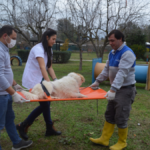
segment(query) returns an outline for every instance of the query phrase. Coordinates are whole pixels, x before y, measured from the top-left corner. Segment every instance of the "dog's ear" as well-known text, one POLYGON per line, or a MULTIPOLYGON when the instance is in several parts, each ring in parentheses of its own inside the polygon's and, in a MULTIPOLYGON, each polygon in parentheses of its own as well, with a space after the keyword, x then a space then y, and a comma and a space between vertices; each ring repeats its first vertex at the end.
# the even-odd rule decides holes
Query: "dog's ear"
POLYGON ((82 83, 85 82, 85 78, 83 77, 84 76, 78 73, 75 73, 80 76, 82 83))
POLYGON ((85 82, 85 78, 81 75, 80 77, 81 77, 82 82, 85 82))

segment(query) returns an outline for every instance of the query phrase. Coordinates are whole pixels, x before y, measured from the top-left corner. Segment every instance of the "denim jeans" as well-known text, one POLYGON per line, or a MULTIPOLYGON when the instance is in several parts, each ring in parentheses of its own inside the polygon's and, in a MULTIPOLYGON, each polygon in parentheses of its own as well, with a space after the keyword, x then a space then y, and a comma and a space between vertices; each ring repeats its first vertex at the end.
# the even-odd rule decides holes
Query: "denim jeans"
MULTIPOLYGON (((0 133, 1 131, 4 127, 5 127, 8 134, 13 144, 13 145, 18 144, 21 140, 21 139, 18 134, 14 122, 15 117, 14 112, 12 108, 12 99, 11 95, 7 94, 9 95, 0 95, 0 133)), ((1 146, 0 145, 0 150, 1 150, 1 146)))
POLYGON ((39 102, 40 106, 39 106, 33 110, 27 118, 27 121, 32 124, 35 119, 42 113, 43 113, 44 121, 45 119, 46 124, 52 124, 52 122, 50 112, 50 102, 48 101, 44 102, 39 102))

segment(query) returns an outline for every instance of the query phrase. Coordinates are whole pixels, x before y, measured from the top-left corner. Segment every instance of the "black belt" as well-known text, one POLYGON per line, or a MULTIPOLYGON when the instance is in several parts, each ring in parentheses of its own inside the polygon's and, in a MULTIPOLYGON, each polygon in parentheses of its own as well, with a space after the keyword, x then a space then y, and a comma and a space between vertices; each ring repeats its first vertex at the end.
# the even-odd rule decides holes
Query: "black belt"
POLYGON ((123 88, 128 88, 136 86, 134 85, 136 84, 132 84, 130 85, 120 87, 123 88))

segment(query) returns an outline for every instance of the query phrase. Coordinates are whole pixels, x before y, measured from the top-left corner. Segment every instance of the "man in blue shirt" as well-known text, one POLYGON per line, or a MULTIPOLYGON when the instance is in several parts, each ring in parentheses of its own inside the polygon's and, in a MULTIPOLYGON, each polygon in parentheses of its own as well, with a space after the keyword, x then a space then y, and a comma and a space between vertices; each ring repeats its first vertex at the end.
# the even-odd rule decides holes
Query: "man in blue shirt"
POLYGON ((102 134, 100 138, 96 139, 90 138, 90 140, 94 143, 99 144, 103 146, 109 146, 109 140, 112 135, 114 131, 115 124, 117 125, 118 129, 118 134, 119 138, 117 143, 109 148, 112 150, 121 150, 127 146, 127 141, 126 143, 127 135, 128 131, 127 122, 128 121, 131 108, 131 104, 133 103, 136 91, 135 84, 136 83, 135 78, 135 63, 136 57, 134 53, 129 47, 124 44, 124 35, 118 30, 114 30, 109 33, 108 38, 109 43, 113 50, 109 53, 105 68, 103 70, 98 76, 95 81, 91 86, 91 87, 95 87, 99 86, 100 83, 108 78, 109 78, 111 86, 110 90, 107 92, 106 97, 108 101, 107 108, 105 114, 105 122, 102 134))
MULTIPOLYGON (((20 85, 16 84, 15 80, 13 78, 13 73, 11 68, 10 61, 9 48, 11 48, 15 46, 16 42, 17 34, 15 30, 12 26, 6 25, 1 28, 0 29, 0 132, 5 127, 8 134, 13 144, 12 150, 19 150, 23 148, 29 147, 32 143, 32 141, 25 141, 20 138, 17 132, 16 127, 14 123, 15 116, 12 107, 12 102, 21 103, 25 102, 26 100, 15 91, 16 90, 22 89, 22 87, 20 85), (13 85, 14 89, 12 87, 13 85)), ((1 146, 0 145, 0 150, 1 150, 1 146)))

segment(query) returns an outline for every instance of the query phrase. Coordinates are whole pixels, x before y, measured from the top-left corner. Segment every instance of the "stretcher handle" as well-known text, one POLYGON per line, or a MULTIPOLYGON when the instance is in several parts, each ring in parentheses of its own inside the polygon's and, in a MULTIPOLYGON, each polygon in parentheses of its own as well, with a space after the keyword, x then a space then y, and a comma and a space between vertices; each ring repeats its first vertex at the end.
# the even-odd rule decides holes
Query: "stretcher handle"
POLYGON ((27 103, 31 101, 29 100, 24 101, 27 103))

